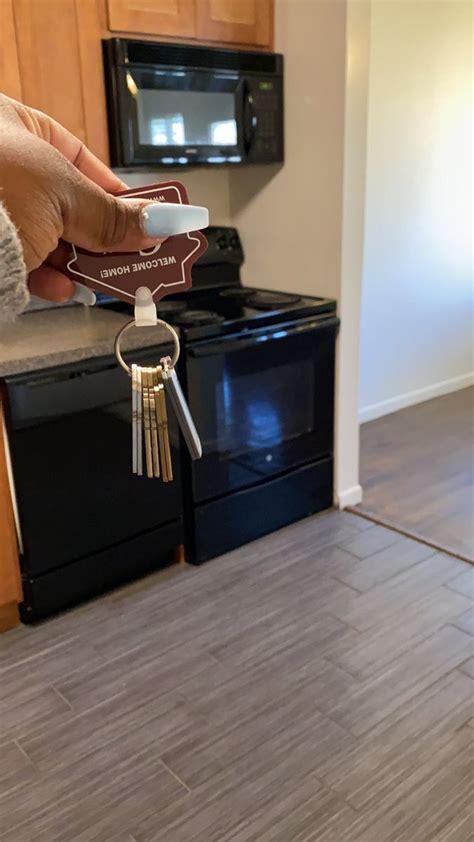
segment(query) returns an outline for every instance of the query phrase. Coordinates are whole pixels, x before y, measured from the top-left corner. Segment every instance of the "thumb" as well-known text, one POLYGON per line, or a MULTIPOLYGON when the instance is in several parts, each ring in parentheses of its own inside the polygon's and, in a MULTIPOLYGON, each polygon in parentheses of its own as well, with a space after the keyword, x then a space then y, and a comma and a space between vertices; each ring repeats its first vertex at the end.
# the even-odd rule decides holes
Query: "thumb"
POLYGON ((152 247, 167 238, 154 235, 153 228, 146 210, 155 204, 149 201, 116 197, 108 193, 78 172, 74 179, 63 211, 63 238, 80 247, 93 251, 137 251, 152 247))

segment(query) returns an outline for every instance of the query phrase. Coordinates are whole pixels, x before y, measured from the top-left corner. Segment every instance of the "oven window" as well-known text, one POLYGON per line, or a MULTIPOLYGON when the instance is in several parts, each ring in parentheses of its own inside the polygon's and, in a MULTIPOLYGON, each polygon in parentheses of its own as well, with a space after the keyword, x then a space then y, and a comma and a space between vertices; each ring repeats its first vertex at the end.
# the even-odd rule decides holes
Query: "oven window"
POLYGON ((254 372, 233 377, 226 370, 222 379, 216 386, 217 437, 216 450, 221 454, 230 457, 265 448, 270 449, 314 430, 315 423, 314 410, 314 365, 312 360, 307 360, 296 366, 290 363, 277 365, 271 372, 254 372))
POLYGON ((146 146, 202 146, 231 147, 237 145, 237 127, 235 109, 235 98, 234 93, 173 90, 147 89, 137 89, 136 97, 139 143, 146 146))
POLYGON ((203 445, 203 458, 192 463, 193 496, 196 501, 204 501, 273 477, 330 454, 333 446, 333 424, 335 327, 321 329, 317 326, 305 332, 277 332, 263 341, 261 335, 242 335, 242 347, 237 340, 230 340, 228 351, 226 338, 196 345, 196 353, 188 356, 186 363, 186 385, 190 407, 203 445))

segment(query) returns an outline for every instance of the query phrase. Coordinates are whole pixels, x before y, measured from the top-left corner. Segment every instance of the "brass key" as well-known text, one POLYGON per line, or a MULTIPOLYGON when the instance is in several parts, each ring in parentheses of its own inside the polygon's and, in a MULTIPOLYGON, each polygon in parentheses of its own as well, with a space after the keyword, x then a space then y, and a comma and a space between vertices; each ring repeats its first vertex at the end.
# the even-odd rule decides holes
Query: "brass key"
POLYGON ((163 430, 165 454, 165 459, 167 466, 167 471, 168 481, 173 481, 173 471, 170 446, 168 420, 167 413, 165 391, 162 383, 159 395, 159 399, 161 403, 161 412, 163 420, 163 430))
POLYGON ((161 474, 164 482, 168 482, 167 469, 167 464, 165 456, 165 448, 163 428, 163 422, 161 404, 159 397, 160 392, 163 387, 159 384, 154 387, 154 403, 159 443, 159 448, 161 463, 161 474))
POLYGON ((143 424, 145 447, 147 477, 152 478, 154 474, 153 465, 152 434, 151 436, 151 415, 149 379, 149 369, 143 367, 142 372, 143 424))
POLYGON ((166 405, 163 383, 161 382, 161 367, 157 373, 158 384, 154 386, 154 398, 159 440, 163 482, 168 482, 173 480, 173 474, 169 439, 168 424, 166 405))
POLYGON ((148 368, 148 387, 150 414, 151 430, 151 437, 154 477, 156 478, 160 478, 160 457, 157 421, 155 406, 154 387, 158 380, 157 368, 148 368))

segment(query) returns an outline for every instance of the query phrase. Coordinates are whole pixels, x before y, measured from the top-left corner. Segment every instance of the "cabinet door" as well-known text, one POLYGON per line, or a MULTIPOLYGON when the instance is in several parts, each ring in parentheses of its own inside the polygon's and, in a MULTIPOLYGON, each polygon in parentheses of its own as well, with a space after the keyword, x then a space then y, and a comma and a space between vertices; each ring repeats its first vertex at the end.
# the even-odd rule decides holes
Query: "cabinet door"
POLYGON ((0 61, 0 91, 6 95, 21 101, 21 87, 17 48, 14 23, 13 0, 0 0, 0 28, 1 38, 0 61))
POLYGON ((105 5, 97 0, 75 0, 79 49, 81 64, 82 94, 85 130, 88 147, 105 163, 109 165, 109 153, 107 117, 102 50, 102 38, 109 37, 105 5))
POLYGON ((12 627, 18 622, 18 604, 22 599, 22 593, 14 513, 10 485, 10 464, 7 455, 6 431, 4 417, 2 396, 0 394, 0 632, 12 627))
POLYGON ((23 102, 44 111, 56 119, 82 140, 86 141, 82 89, 82 80, 75 4, 75 0, 14 0, 13 6, 23 102))
POLYGON ((195 37, 195 0, 107 0, 110 30, 153 35, 163 35, 195 37))
POLYGON ((202 39, 224 42, 253 45, 261 47, 271 47, 273 42, 273 0, 196 0, 197 36, 202 39))

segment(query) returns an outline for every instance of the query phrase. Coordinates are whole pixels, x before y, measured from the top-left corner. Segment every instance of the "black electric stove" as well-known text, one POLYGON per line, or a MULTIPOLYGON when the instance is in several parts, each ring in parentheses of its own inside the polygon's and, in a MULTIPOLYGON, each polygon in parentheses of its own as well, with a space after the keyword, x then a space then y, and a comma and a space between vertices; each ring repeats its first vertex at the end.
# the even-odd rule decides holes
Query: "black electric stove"
POLYGON ((338 320, 335 300, 298 294, 298 279, 288 279, 288 292, 243 286, 239 274, 245 257, 237 229, 210 227, 206 232, 210 246, 193 269, 193 289, 184 294, 166 299, 158 304, 158 315, 179 329, 182 349, 178 372, 203 444, 203 458, 192 463, 183 442, 181 446, 186 550, 188 561, 198 564, 291 522, 333 505, 333 448, 335 348, 338 320))
POLYGON ((336 303, 328 299, 321 299, 240 286, 236 286, 202 292, 198 289, 189 292, 185 301, 168 299, 157 306, 160 317, 185 330, 186 341, 227 334, 239 329, 246 329, 280 323, 282 317, 294 319, 325 312, 334 312, 336 303))
MULTIPOLYGON (((334 313, 336 309, 336 302, 330 299, 304 296, 295 293, 277 292, 264 289, 242 286, 237 268, 231 264, 224 264, 208 267, 198 264, 193 271, 193 289, 184 295, 169 297, 158 303, 158 313, 160 317, 179 327, 186 343, 192 341, 277 324, 286 319, 295 320, 322 313, 334 313), (209 288, 206 282, 210 273, 216 285, 209 288), (214 270, 221 268, 220 274, 214 270)), ((210 243, 209 248, 213 250, 215 246, 208 232, 210 243)), ((217 254, 220 259, 225 260, 226 255, 217 254)))
MULTIPOLYGON (((279 291, 243 286, 240 277, 240 269, 244 261, 243 249, 237 230, 232 228, 211 227, 206 230, 209 246, 207 252, 202 256, 193 269, 193 288, 186 293, 167 297, 158 303, 157 308, 159 317, 180 328, 181 334, 185 343, 206 338, 278 324, 283 321, 306 318, 317 314, 336 313, 336 302, 332 299, 306 296, 293 292, 279 291)), ((131 306, 99 293, 98 304, 132 314, 131 306)), ((289 281, 289 287, 293 285, 294 281, 289 281)))

